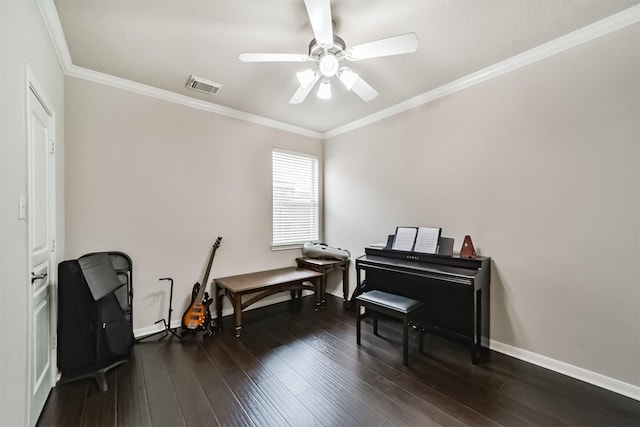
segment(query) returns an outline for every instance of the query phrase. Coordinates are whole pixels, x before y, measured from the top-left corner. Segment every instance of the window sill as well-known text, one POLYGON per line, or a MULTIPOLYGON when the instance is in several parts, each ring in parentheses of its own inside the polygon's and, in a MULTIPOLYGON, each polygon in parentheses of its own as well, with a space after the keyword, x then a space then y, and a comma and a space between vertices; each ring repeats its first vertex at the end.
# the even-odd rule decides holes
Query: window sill
POLYGON ((272 251, 292 250, 294 249, 298 250, 302 250, 303 244, 291 244, 289 245, 283 245, 273 246, 271 247, 272 251))

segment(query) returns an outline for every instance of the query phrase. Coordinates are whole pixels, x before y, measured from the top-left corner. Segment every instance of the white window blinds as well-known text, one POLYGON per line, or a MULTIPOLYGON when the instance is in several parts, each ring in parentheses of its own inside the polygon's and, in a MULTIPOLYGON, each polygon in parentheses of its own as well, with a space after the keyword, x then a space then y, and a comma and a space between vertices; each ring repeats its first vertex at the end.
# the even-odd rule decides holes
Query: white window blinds
POLYGON ((279 150, 272 150, 273 178, 273 246, 297 245, 310 241, 318 240, 318 157, 279 150))

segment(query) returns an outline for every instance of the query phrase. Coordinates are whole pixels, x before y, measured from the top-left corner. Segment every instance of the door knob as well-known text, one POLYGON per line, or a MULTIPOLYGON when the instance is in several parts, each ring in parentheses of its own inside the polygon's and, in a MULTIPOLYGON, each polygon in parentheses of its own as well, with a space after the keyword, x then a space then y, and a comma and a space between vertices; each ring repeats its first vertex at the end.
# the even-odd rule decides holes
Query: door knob
POLYGON ((47 277, 47 273, 39 274, 37 275, 32 272, 31 275, 31 283, 33 283, 38 280, 43 279, 47 277))

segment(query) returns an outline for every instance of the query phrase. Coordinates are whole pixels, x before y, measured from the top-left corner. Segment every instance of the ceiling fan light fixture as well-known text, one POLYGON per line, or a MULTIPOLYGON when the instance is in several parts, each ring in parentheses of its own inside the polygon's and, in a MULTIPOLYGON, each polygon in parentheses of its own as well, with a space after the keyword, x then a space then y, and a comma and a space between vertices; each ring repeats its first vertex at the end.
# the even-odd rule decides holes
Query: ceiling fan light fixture
POLYGON ((321 74, 326 77, 330 77, 334 76, 338 72, 339 66, 339 62, 336 56, 332 52, 328 52, 321 56, 319 60, 319 69, 321 74))
POLYGON ((344 67, 339 70, 338 75, 339 80, 341 81, 347 90, 351 90, 359 77, 358 74, 349 68, 344 67))
POLYGON ((315 70, 311 69, 306 69, 306 70, 298 72, 296 74, 297 79, 301 86, 306 89, 313 83, 315 83, 315 81, 317 74, 315 70))
POLYGON ((334 77, 338 78, 348 91, 353 92, 365 102, 371 101, 377 97, 378 92, 355 72, 348 67, 341 67, 340 63, 346 60, 355 61, 409 53, 417 51, 419 41, 415 33, 406 33, 348 47, 343 39, 333 33, 335 23, 332 19, 331 10, 331 2, 336 0, 304 0, 305 6, 314 37, 308 45, 308 54, 303 55, 286 53, 240 53, 239 59, 244 62, 312 62, 313 66, 309 69, 295 73, 300 86, 289 100, 290 104, 301 104, 320 81, 316 94, 319 98, 327 100, 332 97, 330 80, 334 77))
POLYGON ((332 95, 331 90, 331 85, 328 79, 323 79, 319 86, 316 96, 321 99, 326 100, 331 99, 332 95))

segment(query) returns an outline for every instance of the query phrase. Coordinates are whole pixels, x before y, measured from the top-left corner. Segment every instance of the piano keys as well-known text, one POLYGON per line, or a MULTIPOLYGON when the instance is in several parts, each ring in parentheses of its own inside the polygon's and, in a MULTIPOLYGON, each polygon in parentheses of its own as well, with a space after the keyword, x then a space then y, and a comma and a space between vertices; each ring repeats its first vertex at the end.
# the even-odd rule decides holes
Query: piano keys
POLYGON ((417 299, 424 302, 424 320, 420 326, 424 332, 433 333, 462 342, 468 346, 472 363, 475 364, 489 353, 490 285, 490 257, 467 258, 400 251, 379 248, 367 247, 364 254, 356 259, 357 286, 349 306, 354 306, 354 297, 363 292, 375 289, 417 299))

